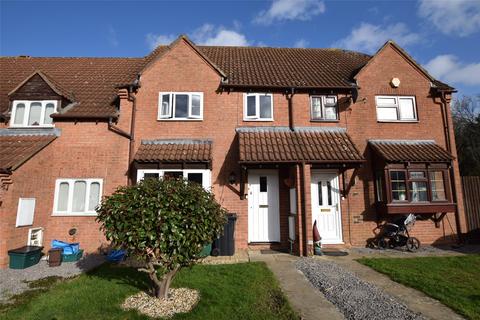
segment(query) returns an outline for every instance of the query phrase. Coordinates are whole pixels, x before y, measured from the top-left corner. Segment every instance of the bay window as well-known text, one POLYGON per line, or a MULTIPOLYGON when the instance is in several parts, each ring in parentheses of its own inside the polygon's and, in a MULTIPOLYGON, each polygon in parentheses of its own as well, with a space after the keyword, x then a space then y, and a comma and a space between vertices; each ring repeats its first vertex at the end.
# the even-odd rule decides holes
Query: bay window
POLYGON ((248 93, 244 95, 244 121, 273 121, 273 98, 272 94, 258 93, 248 93))
POLYGON ((100 202, 102 191, 103 179, 57 179, 56 183, 54 205, 54 215, 96 215, 95 209, 100 202))
POLYGON ((333 121, 338 120, 337 96, 319 96, 315 95, 310 97, 311 109, 311 121, 333 121))
POLYGON ((417 121, 417 114, 415 97, 411 96, 376 96, 375 98, 376 102, 377 118, 378 121, 392 122, 401 121, 417 121))
POLYGON ((53 120, 50 116, 57 111, 57 101, 53 100, 45 100, 33 101, 21 100, 13 101, 12 108, 12 114, 10 124, 11 127, 53 127, 53 120))
POLYGON ((159 99, 158 120, 201 120, 203 117, 203 92, 160 92, 159 99))

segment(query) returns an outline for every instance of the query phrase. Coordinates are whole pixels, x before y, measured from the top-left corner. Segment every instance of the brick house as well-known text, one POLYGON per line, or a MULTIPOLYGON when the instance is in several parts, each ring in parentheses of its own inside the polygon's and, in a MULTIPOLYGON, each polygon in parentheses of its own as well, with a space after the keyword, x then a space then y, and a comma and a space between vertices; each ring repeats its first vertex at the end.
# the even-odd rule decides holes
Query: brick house
POLYGON ((80 242, 87 251, 95 251, 107 244, 96 223, 94 209, 103 195, 108 195, 118 186, 148 178, 182 176, 212 189, 221 205, 238 215, 235 238, 237 250, 269 248, 291 250, 296 254, 306 255, 312 251, 312 225, 316 220, 324 244, 332 246, 364 246, 379 224, 399 214, 415 213, 424 218, 415 225, 414 233, 424 244, 450 241, 466 226, 449 105, 453 88, 433 78, 394 42, 388 41, 374 56, 336 49, 312 49, 198 46, 182 36, 168 46, 160 46, 144 58, 54 58, 0 57, 0 226, 0 267, 8 263, 7 250, 39 241, 47 248, 52 239, 80 242))

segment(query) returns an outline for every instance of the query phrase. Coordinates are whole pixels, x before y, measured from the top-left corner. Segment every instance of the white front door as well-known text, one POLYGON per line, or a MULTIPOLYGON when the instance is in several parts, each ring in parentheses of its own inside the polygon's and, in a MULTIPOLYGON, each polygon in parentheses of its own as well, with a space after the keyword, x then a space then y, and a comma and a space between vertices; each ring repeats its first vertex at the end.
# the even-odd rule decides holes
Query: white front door
POLYGON ((279 193, 278 170, 249 170, 248 177, 248 242, 280 242, 280 228, 279 193))
POLYGON ((338 173, 317 172, 313 171, 311 180, 312 206, 312 225, 316 220, 318 230, 322 239, 322 244, 338 244, 343 243, 342 238, 342 229, 340 205, 340 195, 338 173))

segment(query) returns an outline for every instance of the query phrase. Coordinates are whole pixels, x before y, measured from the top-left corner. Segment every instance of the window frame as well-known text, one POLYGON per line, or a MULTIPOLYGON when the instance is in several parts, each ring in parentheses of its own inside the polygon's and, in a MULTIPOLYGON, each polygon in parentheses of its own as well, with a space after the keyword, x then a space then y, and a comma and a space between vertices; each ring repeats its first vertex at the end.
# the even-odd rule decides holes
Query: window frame
POLYGON ((157 118, 158 121, 202 121, 204 112, 204 96, 203 92, 190 92, 172 91, 170 92, 159 92, 157 118), (176 95, 188 95, 188 104, 187 117, 175 117, 176 101, 176 95), (193 101, 192 96, 195 95, 200 95, 200 115, 192 115, 192 103, 193 101), (169 95, 169 116, 162 115, 162 99, 163 95, 169 95))
POLYGON ((152 173, 159 173, 159 179, 163 178, 166 172, 177 172, 181 171, 184 178, 190 173, 202 173, 202 186, 207 190, 211 189, 211 169, 137 169, 137 183, 143 180, 145 174, 152 173))
POLYGON ((88 210, 90 195, 90 188, 93 183, 99 183, 99 205, 103 195, 103 179, 99 178, 58 178, 55 183, 55 190, 54 199, 53 212, 52 216, 98 216, 95 210, 92 211, 88 210), (77 182, 86 182, 85 201, 85 211, 73 211, 73 200, 74 184, 77 182), (60 184, 65 182, 69 185, 67 201, 67 211, 58 211, 60 184))
POLYGON ((315 122, 338 122, 339 120, 339 116, 338 97, 335 95, 310 95, 310 121, 315 122), (328 119, 325 117, 326 99, 329 98, 334 98, 335 100, 335 112, 336 118, 334 119, 328 119), (320 98, 321 100, 321 118, 314 118, 313 113, 313 99, 316 98, 320 98))
POLYGON ((430 200, 430 202, 437 203, 441 203, 450 202, 448 188, 447 179, 449 178, 447 170, 443 169, 435 169, 431 168, 433 169, 427 171, 428 179, 428 189, 430 200), (445 199, 441 200, 433 200, 433 194, 431 178, 430 173, 434 173, 435 172, 439 172, 442 174, 443 190, 445 197, 445 199))
POLYGON ((405 123, 413 123, 418 122, 418 110, 415 96, 391 95, 375 95, 375 102, 377 122, 391 122, 398 123, 396 122, 405 123), (413 108, 414 118, 409 118, 403 119, 401 118, 400 101, 400 100, 404 99, 411 99, 413 102, 413 108), (395 108, 397 116, 396 120, 392 119, 380 119, 378 110, 380 108, 395 108), (379 104, 378 99, 391 99, 395 99, 395 104, 391 105, 385 104, 379 104))
POLYGON ((14 100, 12 103, 12 111, 10 121, 10 127, 15 128, 51 128, 55 126, 52 120, 52 124, 45 124, 45 119, 46 105, 52 103, 54 106, 54 111, 52 114, 58 113, 58 100, 14 100), (40 121, 39 125, 29 125, 28 120, 30 115, 31 105, 34 103, 41 103, 41 110, 40 121), (22 124, 15 124, 15 120, 17 111, 17 107, 20 103, 25 105, 25 112, 23 118, 22 124))
POLYGON ((271 93, 266 93, 257 92, 253 93, 244 93, 243 106, 243 115, 244 121, 260 121, 269 122, 274 121, 274 107, 273 94, 271 93), (260 97, 263 96, 268 96, 270 97, 271 105, 271 117, 269 118, 261 118, 260 115, 260 97), (256 98, 255 99, 255 115, 250 117, 247 113, 248 109, 247 110, 248 104, 247 106, 248 97, 253 96, 256 98))

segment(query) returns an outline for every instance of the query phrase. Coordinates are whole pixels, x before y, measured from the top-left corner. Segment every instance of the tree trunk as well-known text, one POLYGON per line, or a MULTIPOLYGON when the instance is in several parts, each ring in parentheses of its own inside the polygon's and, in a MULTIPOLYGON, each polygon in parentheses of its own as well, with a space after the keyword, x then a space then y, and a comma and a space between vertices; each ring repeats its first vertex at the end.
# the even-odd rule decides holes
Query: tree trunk
POLYGON ((149 276, 153 283, 153 293, 157 298, 162 299, 167 299, 172 279, 178 271, 178 267, 168 273, 164 274, 161 280, 158 278, 156 270, 153 263, 147 263, 148 267, 149 273, 148 271, 149 276))

